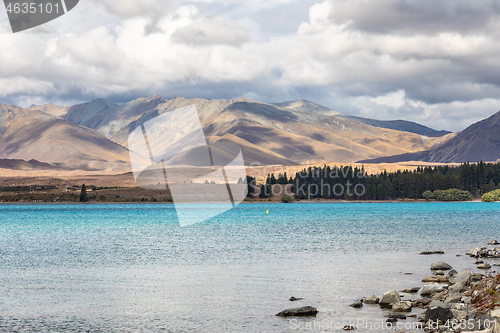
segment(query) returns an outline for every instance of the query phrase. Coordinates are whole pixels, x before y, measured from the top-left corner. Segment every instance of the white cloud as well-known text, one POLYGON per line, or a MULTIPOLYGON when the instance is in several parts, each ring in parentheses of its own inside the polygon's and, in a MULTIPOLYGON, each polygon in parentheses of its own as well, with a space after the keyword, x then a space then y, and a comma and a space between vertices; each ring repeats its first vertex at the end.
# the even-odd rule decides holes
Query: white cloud
POLYGON ((477 110, 477 117, 490 114, 500 108, 497 99, 500 94, 500 13, 500 0, 471 2, 463 0, 444 0, 438 4, 429 0, 383 0, 375 2, 366 0, 329 0, 320 2, 289 0, 251 2, 238 0, 182 1, 136 0, 83 0, 68 14, 32 31, 15 34, 4 24, 0 24, 0 67, 0 93, 6 102, 37 100, 83 100, 100 97, 122 100, 155 93, 170 97, 181 95, 188 97, 227 98, 250 96, 266 101, 305 98, 325 104, 342 112, 382 118, 407 118, 453 130, 461 129, 471 119, 470 110, 477 110), (303 12, 308 5, 310 14, 301 16, 302 22, 289 19, 303 12))

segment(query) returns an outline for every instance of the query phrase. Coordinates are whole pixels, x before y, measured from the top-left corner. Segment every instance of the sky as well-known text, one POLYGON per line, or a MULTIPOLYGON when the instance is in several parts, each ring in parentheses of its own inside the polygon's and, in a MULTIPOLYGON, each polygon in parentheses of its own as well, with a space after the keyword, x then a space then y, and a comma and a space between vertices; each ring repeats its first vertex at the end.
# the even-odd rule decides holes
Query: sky
POLYGON ((415 121, 439 130, 459 131, 475 122, 490 116, 500 110, 500 0, 328 0, 324 1, 304 0, 192 0, 80 0, 79 4, 64 16, 39 27, 13 34, 4 8, 0 8, 0 102, 24 106, 47 103, 70 105, 101 98, 120 103, 155 94, 168 98, 179 96, 187 98, 229 99, 244 97, 264 102, 277 102, 306 99, 347 114, 383 120, 400 119, 415 121))

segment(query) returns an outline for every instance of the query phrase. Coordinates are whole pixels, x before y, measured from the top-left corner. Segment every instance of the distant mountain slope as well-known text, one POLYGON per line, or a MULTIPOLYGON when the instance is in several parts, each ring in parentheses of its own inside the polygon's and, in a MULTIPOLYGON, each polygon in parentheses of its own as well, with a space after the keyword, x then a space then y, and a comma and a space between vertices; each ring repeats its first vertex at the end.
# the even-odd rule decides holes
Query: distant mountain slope
MULTIPOLYGON (((358 160, 421 151, 432 147, 439 142, 443 142, 446 138, 431 138, 413 133, 371 126, 357 120, 344 117, 341 113, 305 100, 275 104, 264 103, 242 98, 231 100, 210 100, 198 98, 188 99, 182 98, 164 99, 156 94, 120 105, 101 99, 68 107, 50 105, 32 106, 23 112, 33 112, 50 118, 52 123, 57 122, 66 126, 72 125, 71 131, 84 131, 88 137, 76 139, 77 135, 72 134, 66 145, 80 145, 79 141, 95 145, 83 147, 69 153, 70 147, 66 147, 66 155, 82 162, 103 159, 102 163, 109 163, 112 159, 121 163, 128 160, 127 154, 128 136, 133 130, 147 121, 167 112, 194 104, 198 110, 203 129, 210 142, 227 141, 237 143, 241 148, 247 164, 257 163, 261 165, 282 164, 327 163, 348 163, 358 160)), ((34 148, 30 152, 26 146, 15 155, 12 149, 8 155, 26 159, 29 154, 34 154, 33 158, 43 161, 61 159, 63 155, 59 152, 48 152, 48 147, 53 147, 52 143, 38 149, 34 148), (43 154, 51 154, 51 158, 41 159, 43 154)), ((185 154, 186 162, 193 158, 190 154, 185 154)), ((45 135, 42 141, 34 141, 41 142, 50 138, 45 135)), ((176 161, 182 163, 182 155, 176 161)))
POLYGON ((20 159, 0 159, 0 169, 23 170, 31 170, 35 169, 40 170, 56 170, 61 169, 57 165, 41 162, 33 159, 28 161, 20 159))
POLYGON ((205 133, 211 140, 216 141, 229 134, 228 140, 237 142, 241 145, 248 164, 255 162, 263 164, 298 164, 310 162, 319 163, 333 162, 342 163, 352 162, 364 156, 385 156, 394 152, 404 153, 416 151, 431 147, 435 141, 416 134, 372 127, 354 120, 339 117, 337 112, 324 108, 322 112, 311 111, 308 107, 310 102, 294 103, 291 109, 241 98, 233 100, 213 100, 174 98, 143 112, 142 116, 134 120, 110 137, 110 139, 126 147, 128 136, 136 127, 161 114, 186 106, 196 104, 205 133))
POLYGON ((414 160, 429 162, 446 163, 455 163, 489 161, 497 161, 500 157, 500 112, 497 113, 486 119, 472 125, 446 142, 434 148, 420 152, 379 158, 364 161, 377 163, 388 162, 398 162, 414 160))
POLYGON ((329 115, 347 118, 375 127, 408 132, 430 137, 439 137, 452 133, 448 131, 438 131, 417 123, 409 121, 401 120, 384 121, 354 116, 346 115, 323 106, 306 100, 299 100, 297 101, 291 101, 280 103, 275 103, 274 105, 288 109, 297 111, 301 111, 315 113, 313 112, 320 113, 324 115, 329 115))
POLYGON ((312 102, 303 99, 296 101, 288 101, 280 103, 273 103, 273 105, 284 108, 296 111, 320 113, 324 115, 339 116, 343 116, 343 114, 334 110, 312 102))
POLYGON ((419 134, 424 136, 431 137, 440 137, 451 133, 452 132, 442 130, 438 131, 423 125, 414 122, 402 120, 383 121, 379 120, 364 118, 355 116, 351 116, 345 115, 344 117, 358 121, 375 127, 391 129, 419 134))
POLYGON ((160 104, 164 103, 166 100, 157 95, 153 95, 146 98, 140 98, 124 104, 120 105, 115 104, 103 99, 97 99, 90 102, 75 105, 67 107, 62 107, 55 105, 32 106, 27 109, 34 110, 39 110, 52 115, 59 117, 75 124, 93 129, 107 137, 111 136, 134 120, 143 115, 144 112, 153 109, 160 104))
POLYGON ((66 120, 32 109, 24 109, 14 106, 0 104, 0 158, 9 159, 35 160, 46 163, 59 163, 71 168, 96 169, 108 168, 113 164, 117 166, 128 165, 129 157, 127 149, 107 139, 91 129, 76 125, 66 120))

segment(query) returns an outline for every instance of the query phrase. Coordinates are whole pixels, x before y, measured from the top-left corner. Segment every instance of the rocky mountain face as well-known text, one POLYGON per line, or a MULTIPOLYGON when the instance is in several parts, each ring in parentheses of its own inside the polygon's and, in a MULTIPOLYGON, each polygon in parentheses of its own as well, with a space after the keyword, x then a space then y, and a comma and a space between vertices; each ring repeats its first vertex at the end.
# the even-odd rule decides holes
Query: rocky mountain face
POLYGON ((394 163, 406 161, 420 161, 438 163, 457 163, 486 161, 493 162, 500 160, 500 112, 497 113, 488 118, 478 122, 470 126, 463 131, 457 134, 448 140, 430 149, 420 152, 377 158, 376 159, 364 160, 364 162, 383 163, 394 163))
POLYGON ((0 104, 0 158, 7 159, 35 160, 46 163, 54 164, 64 164, 67 168, 82 169, 98 169, 118 167, 128 164, 129 158, 127 149, 109 140, 92 129, 80 126, 66 120, 41 111, 30 109, 23 109, 18 107, 0 104))

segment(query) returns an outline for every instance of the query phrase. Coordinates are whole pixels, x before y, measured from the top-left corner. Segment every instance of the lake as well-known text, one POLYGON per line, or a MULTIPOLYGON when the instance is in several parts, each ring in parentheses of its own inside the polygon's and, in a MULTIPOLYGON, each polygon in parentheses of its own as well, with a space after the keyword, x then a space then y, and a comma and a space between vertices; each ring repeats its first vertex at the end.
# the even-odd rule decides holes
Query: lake
MULTIPOLYGON (((376 306, 365 305, 360 311, 348 306, 356 300, 374 294, 380 296, 386 291, 422 285, 421 279, 431 274, 429 268, 432 263, 442 260, 451 264, 456 270, 475 269, 474 260, 466 256, 455 256, 500 236, 500 204, 471 202, 465 203, 301 203, 271 204, 243 203, 232 210, 202 223, 184 227, 179 226, 173 204, 66 204, 0 205, 0 331, 53 332, 258 332, 340 331, 341 323, 360 320, 357 331, 395 331, 382 328, 369 329, 363 324, 384 322, 384 312, 376 306), (310 305, 319 309, 318 317, 289 319, 274 316, 282 309, 310 305), (423 250, 445 250, 445 255, 419 256, 423 250), (287 300, 292 296, 305 298, 294 303, 287 300)), ((201 214, 213 208, 208 204, 192 208, 201 214)))

